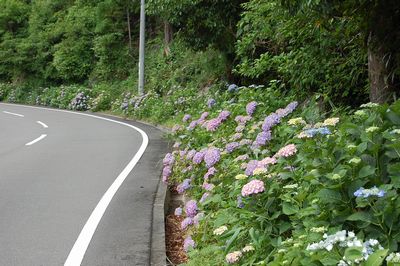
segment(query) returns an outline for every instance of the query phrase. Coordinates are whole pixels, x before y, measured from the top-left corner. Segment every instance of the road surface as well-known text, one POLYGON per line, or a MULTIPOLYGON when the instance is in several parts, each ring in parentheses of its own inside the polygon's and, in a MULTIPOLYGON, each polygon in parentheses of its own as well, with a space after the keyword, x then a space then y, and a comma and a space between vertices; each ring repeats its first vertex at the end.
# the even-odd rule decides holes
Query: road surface
POLYGON ((16 105, 0 104, 0 265, 149 265, 152 205, 157 187, 161 157, 165 150, 160 133, 151 127, 137 124, 135 126, 75 113, 16 105), (156 147, 148 148, 147 143, 147 135, 137 127, 144 127, 146 132, 150 132, 150 140, 157 139, 156 147))

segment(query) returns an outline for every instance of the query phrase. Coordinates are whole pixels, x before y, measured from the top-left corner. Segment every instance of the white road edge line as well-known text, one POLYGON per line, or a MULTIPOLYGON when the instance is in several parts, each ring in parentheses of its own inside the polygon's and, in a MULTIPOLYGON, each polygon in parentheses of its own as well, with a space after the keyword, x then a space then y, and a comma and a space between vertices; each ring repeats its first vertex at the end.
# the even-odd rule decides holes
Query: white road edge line
POLYGON ((24 115, 10 112, 6 111, 3 111, 3 113, 4 113, 16 116, 20 117, 24 117, 24 115))
MULTIPOLYGON (((147 134, 141 129, 129 124, 111 119, 93 115, 84 113, 80 113, 71 111, 29 106, 17 105, 22 107, 36 109, 41 109, 59 112, 69 113, 79 115, 91 117, 127 126, 139 132, 142 137, 142 143, 139 149, 128 164, 122 171, 115 180, 102 197, 95 208, 81 231, 64 264, 64 266, 76 266, 81 265, 83 259, 90 242, 99 223, 113 197, 126 178, 135 166, 147 148, 149 141, 147 134)), ((14 106, 14 105, 2 103, 2 104, 14 106)))
POLYGON ((26 146, 30 146, 38 142, 48 136, 46 135, 48 134, 42 134, 41 136, 30 142, 25 144, 26 146))
POLYGON ((43 126, 43 128, 48 128, 48 126, 44 123, 40 121, 36 121, 37 123, 43 126))

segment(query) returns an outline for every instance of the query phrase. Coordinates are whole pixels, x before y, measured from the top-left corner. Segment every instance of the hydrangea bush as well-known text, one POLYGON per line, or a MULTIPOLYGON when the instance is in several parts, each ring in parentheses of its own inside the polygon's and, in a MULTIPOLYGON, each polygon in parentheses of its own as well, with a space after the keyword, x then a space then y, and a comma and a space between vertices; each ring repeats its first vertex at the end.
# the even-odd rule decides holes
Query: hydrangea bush
POLYGON ((229 86, 236 89, 229 90, 217 97, 213 96, 212 107, 207 97, 202 104, 203 109, 181 114, 179 124, 175 126, 173 136, 177 142, 173 152, 167 156, 164 170, 168 177, 163 179, 193 199, 185 207, 183 228, 186 232, 191 248, 187 248, 190 259, 187 265, 194 265, 203 259, 215 265, 233 264, 242 265, 360 265, 399 265, 398 244, 400 240, 400 199, 397 192, 400 186, 400 102, 389 105, 366 104, 354 112, 345 113, 321 114, 313 100, 302 104, 281 95, 276 89, 255 87, 248 88, 229 86), (200 218, 194 221, 198 213, 202 214, 200 218))

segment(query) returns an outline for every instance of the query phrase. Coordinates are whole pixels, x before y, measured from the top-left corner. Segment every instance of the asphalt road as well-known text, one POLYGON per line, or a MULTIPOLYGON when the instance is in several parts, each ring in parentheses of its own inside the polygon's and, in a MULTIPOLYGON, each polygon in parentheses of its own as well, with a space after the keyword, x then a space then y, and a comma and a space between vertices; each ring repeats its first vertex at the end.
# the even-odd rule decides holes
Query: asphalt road
POLYGON ((161 133, 151 127, 139 124, 135 127, 142 127, 149 135, 151 145, 147 147, 144 139, 146 135, 133 128, 126 125, 78 114, 13 105, 0 104, 0 265, 65 265, 94 265, 149 265, 152 207, 157 186, 161 159, 166 148, 161 139, 161 133), (100 212, 92 214, 94 210, 99 211, 99 203, 106 191, 110 192, 100 204, 100 212), (113 184, 115 191, 108 191, 113 184), (120 184, 114 184, 118 176, 120 184), (135 167, 130 172, 129 165, 135 167), (141 158, 136 165, 135 160, 141 158))

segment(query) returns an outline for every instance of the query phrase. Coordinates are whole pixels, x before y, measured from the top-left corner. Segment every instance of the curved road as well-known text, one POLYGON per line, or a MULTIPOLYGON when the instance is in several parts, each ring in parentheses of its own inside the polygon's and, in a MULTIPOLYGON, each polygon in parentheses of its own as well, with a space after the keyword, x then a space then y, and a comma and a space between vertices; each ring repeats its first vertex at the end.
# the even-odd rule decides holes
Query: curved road
MULTIPOLYGON (((158 152, 156 156, 144 154, 149 158, 142 158, 132 171, 124 168, 134 166, 146 147, 146 135, 129 126, 76 113, 14 105, 0 104, 0 261, 0 265, 64 265, 149 265, 149 249, 151 233, 151 213, 155 192, 157 188, 161 156, 164 151, 158 152), (99 205, 104 193, 113 185, 111 191, 99 205), (121 187, 114 183, 118 176, 121 187), (96 207, 96 212, 89 218, 96 207), (105 209, 104 217, 101 208, 105 209)), ((156 139, 160 140, 160 132, 152 133, 156 139)), ((148 127, 146 131, 156 130, 148 127)), ((159 143, 159 150, 163 146, 159 143)))

